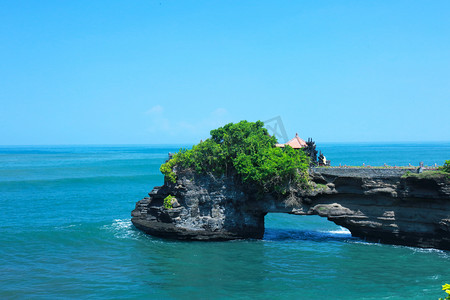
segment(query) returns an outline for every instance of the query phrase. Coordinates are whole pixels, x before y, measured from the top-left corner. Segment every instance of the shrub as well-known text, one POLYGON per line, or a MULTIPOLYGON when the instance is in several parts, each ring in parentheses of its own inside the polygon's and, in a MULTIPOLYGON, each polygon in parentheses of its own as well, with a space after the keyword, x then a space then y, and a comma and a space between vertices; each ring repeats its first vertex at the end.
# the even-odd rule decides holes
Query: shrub
POLYGON ((176 165, 177 159, 173 158, 167 162, 161 165, 160 168, 161 173, 164 174, 169 181, 175 183, 176 181, 176 176, 174 172, 173 171, 174 166, 176 165))
POLYGON ((231 123, 210 132, 211 137, 195 146, 190 150, 182 149, 170 160, 161 166, 160 171, 172 182, 176 182, 176 176, 173 168, 190 169, 200 174, 211 172, 218 175, 227 175, 237 173, 243 182, 253 184, 266 191, 273 189, 284 190, 290 185, 306 185, 308 181, 308 173, 309 159, 303 151, 298 151, 288 146, 284 148, 274 147, 277 142, 275 137, 270 136, 264 127, 264 123, 260 121, 254 122, 242 121, 235 124, 231 123))
POLYGON ((445 172, 440 170, 428 170, 421 173, 415 173, 407 172, 401 176, 403 177, 401 178, 408 178, 427 179, 438 179, 443 178, 449 181, 450 177, 450 173, 445 172))
POLYGON ((176 198, 175 197, 171 195, 168 195, 168 196, 164 198, 164 200, 163 205, 165 209, 171 209, 173 208, 172 204, 172 200, 176 198))
POLYGON ((443 166, 439 167, 439 170, 441 170, 445 172, 450 173, 450 160, 446 160, 443 166))
POLYGON ((441 300, 450 299, 450 284, 446 284, 442 285, 442 290, 446 292, 447 293, 447 297, 445 298, 439 298, 439 300, 441 300))

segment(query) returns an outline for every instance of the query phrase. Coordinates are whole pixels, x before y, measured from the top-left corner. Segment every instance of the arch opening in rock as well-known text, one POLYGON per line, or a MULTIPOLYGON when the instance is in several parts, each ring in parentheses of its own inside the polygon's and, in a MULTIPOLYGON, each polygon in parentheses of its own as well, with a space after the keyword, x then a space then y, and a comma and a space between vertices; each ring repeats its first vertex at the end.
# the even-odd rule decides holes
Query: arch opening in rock
POLYGON ((265 217, 265 225, 264 240, 299 240, 314 241, 318 242, 332 240, 340 240, 344 241, 351 238, 351 232, 318 215, 297 215, 282 213, 268 213, 265 217))

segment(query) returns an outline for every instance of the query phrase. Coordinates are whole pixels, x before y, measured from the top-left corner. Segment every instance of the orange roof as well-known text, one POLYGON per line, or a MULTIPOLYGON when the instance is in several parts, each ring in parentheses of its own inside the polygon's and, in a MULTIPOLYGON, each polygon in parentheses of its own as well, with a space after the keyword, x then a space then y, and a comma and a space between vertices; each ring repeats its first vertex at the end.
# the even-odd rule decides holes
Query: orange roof
POLYGON ((307 146, 306 142, 298 136, 298 133, 296 133, 296 136, 288 142, 284 144, 276 144, 276 147, 285 147, 285 145, 289 145, 291 147, 295 149, 299 149, 307 146))

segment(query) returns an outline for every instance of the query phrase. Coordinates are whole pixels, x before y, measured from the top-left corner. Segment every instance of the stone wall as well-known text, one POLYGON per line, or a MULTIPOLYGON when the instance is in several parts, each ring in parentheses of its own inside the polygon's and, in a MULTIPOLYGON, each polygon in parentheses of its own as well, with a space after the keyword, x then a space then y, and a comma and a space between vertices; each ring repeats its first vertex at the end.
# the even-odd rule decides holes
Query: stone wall
POLYGON ((407 172, 416 172, 416 170, 407 169, 375 168, 347 168, 343 167, 337 168, 315 167, 310 170, 315 173, 334 176, 345 177, 375 178, 396 177, 400 177, 407 172))

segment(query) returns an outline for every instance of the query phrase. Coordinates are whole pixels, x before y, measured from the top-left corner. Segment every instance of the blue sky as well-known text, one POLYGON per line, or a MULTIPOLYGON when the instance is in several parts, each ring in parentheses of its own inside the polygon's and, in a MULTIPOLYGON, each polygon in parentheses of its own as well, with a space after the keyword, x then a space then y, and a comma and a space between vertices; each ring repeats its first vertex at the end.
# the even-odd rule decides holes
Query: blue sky
POLYGON ((289 137, 298 132, 303 138, 312 137, 318 142, 369 142, 450 141, 450 1, 118 1, 4 1, 0 2, 0 145, 60 144, 124 144, 195 143, 208 137, 210 130, 230 122, 264 120, 280 115, 289 137))

